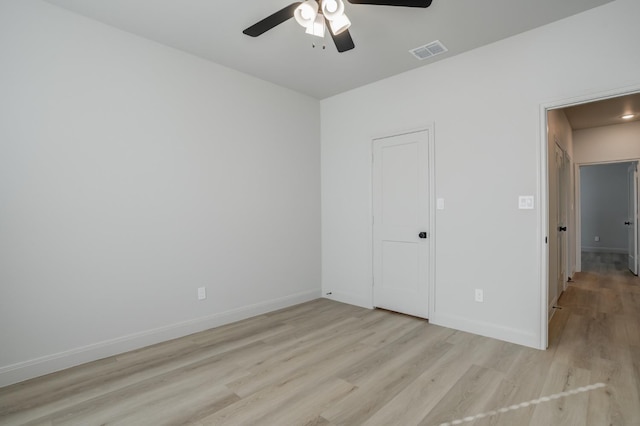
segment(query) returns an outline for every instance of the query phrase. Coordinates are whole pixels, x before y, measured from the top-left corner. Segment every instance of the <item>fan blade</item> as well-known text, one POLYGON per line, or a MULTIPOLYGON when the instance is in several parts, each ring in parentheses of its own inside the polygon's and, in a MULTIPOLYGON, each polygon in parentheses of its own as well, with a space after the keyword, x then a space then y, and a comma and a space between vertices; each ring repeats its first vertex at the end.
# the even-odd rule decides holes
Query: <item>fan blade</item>
POLYGON ((350 3, 355 4, 381 5, 391 6, 410 7, 415 7, 426 8, 430 6, 433 0, 348 0, 350 3))
POLYGON ((327 26, 338 51, 338 52, 342 53, 352 49, 356 46, 355 45, 352 39, 348 30, 347 30, 335 36, 331 30, 330 26, 327 26))
POLYGON ((295 9, 302 3, 300 2, 295 2, 251 26, 244 30, 243 33, 249 36, 256 37, 284 22, 293 17, 295 9))

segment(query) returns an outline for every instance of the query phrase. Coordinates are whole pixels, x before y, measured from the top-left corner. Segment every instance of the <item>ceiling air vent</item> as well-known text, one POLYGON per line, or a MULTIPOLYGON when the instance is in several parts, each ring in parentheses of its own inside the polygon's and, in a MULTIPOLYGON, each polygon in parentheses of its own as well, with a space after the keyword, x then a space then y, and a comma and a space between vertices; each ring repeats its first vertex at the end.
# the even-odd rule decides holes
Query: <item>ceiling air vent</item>
POLYGON ((428 44, 413 49, 409 51, 410 53, 418 59, 421 60, 427 59, 440 54, 447 52, 448 50, 441 42, 437 40, 428 44))

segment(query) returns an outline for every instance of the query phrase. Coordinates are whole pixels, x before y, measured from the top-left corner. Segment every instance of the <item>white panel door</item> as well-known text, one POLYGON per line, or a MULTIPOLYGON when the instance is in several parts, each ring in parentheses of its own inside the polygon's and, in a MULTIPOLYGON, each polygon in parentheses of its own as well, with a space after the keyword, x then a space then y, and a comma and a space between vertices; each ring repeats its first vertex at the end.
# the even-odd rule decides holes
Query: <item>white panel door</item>
POLYGON ((638 216, 638 178, 637 163, 634 163, 629 166, 628 171, 628 220, 624 223, 627 225, 628 235, 628 268, 633 274, 638 275, 638 232, 637 228, 638 216))
POLYGON ((373 140, 373 208, 374 306, 425 318, 428 317, 429 213, 429 131, 424 131, 373 140))
POLYGON ((566 210, 567 178, 565 155, 564 151, 557 143, 555 146, 555 154, 556 174, 558 181, 557 198, 556 202, 557 236, 557 270, 558 274, 556 280, 556 291, 555 295, 559 298, 564 289, 567 278, 566 263, 567 265, 566 254, 566 233, 567 229, 566 210))

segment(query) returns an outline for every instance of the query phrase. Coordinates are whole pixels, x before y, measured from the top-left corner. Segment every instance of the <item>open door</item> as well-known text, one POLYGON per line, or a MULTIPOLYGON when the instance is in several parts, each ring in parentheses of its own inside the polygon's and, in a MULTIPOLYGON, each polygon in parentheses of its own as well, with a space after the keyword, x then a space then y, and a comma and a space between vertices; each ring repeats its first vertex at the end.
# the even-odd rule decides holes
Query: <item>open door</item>
POLYGON ((556 173, 558 185, 557 191, 556 210, 557 236, 557 267, 556 290, 555 295, 558 299, 565 288, 568 276, 567 265, 567 208, 567 166, 566 153, 557 143, 555 147, 556 169, 556 173))
POLYGON ((638 221, 638 162, 633 162, 628 169, 628 210, 627 221, 624 222, 627 227, 628 237, 628 268, 634 275, 638 275, 638 229, 637 225, 638 221))

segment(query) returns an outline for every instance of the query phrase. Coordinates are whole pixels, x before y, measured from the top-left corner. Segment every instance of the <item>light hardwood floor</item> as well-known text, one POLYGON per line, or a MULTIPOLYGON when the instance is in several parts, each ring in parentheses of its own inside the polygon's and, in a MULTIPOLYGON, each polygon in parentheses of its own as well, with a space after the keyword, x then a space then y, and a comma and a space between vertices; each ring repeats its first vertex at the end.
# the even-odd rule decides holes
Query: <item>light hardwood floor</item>
POLYGON ((467 418, 468 425, 640 425, 640 280, 624 270, 610 268, 604 272, 581 272, 563 295, 550 327, 550 349, 541 351, 432 325, 425 321, 385 311, 363 309, 323 299, 110 358, 0 389, 0 425, 223 425, 424 425, 457 424, 454 420, 467 418), (605 387, 587 388, 601 382, 605 387))

